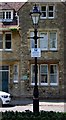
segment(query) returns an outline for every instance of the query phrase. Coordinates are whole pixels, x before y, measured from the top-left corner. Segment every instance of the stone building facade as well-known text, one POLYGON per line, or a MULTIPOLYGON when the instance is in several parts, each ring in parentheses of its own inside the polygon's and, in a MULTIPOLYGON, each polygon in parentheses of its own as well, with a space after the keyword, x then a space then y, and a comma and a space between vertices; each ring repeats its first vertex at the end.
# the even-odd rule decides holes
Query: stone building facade
MULTIPOLYGON (((65 3, 59 2, 39 2, 40 3, 36 3, 42 11, 42 14, 39 21, 38 28, 38 36, 42 36, 46 39, 38 39, 37 43, 38 43, 37 47, 41 48, 41 56, 42 57, 38 58, 38 63, 37 67, 38 71, 37 76, 38 76, 38 80, 39 96, 41 98, 50 98, 59 99, 57 98, 63 99, 64 97, 64 88, 65 88, 64 84, 65 76, 64 77, 65 71, 65 58, 66 58, 64 54, 65 54, 65 39, 65 20, 66 12, 65 3)), ((29 3, 25 3, 23 7, 21 7, 19 11, 20 25, 21 44, 21 48, 20 52, 21 56, 21 68, 20 72, 21 76, 21 96, 31 97, 33 96, 34 78, 35 73, 34 72, 34 58, 31 57, 31 48, 34 47, 34 42, 31 38, 30 40, 29 37, 34 35, 33 31, 34 31, 33 25, 29 14, 35 4, 34 2, 27 2, 29 3)))
MULTIPOLYGON (((12 3, 0 3, 0 90, 11 93, 12 94, 16 91, 15 95, 19 90, 19 87, 17 91, 15 90, 14 92, 14 88, 18 87, 17 86, 17 82, 19 85, 19 75, 20 77, 19 73, 20 59, 20 52, 19 54, 20 47, 20 43, 21 45, 20 41, 19 26, 17 12, 16 8, 15 10, 12 3), (16 86, 15 84, 16 82, 16 86)), ((15 5, 16 7, 16 4, 15 5)))
MULTIPOLYGON (((29 37, 34 37, 34 26, 33 26, 31 18, 29 14, 35 4, 34 2, 27 2, 21 5, 20 4, 19 10, 15 10, 11 3, 8 5, 7 3, 5 6, 6 10, 13 11, 14 11, 14 15, 16 14, 17 17, 18 15, 18 19, 14 16, 15 17, 11 20, 13 21, 4 21, 0 23, 0 31, 2 32, 3 36, 3 46, 2 50, 0 45, 0 74, 2 79, 0 81, 1 81, 0 86, 0 90, 2 90, 6 91, 10 93, 15 97, 25 97, 32 98, 33 96, 33 90, 35 82, 34 80, 35 76, 35 68, 34 64, 35 62, 33 57, 31 57, 31 49, 34 48, 34 40, 29 37), (9 38, 10 35, 11 40, 7 39, 9 38), (7 49, 5 49, 5 45, 7 49), (10 7, 8 6, 11 5, 10 7), (5 37, 6 34, 6 39, 5 37), (8 45, 7 43, 8 40, 8 45)), ((38 36, 43 38, 37 40, 37 47, 41 49, 41 57, 37 58, 38 59, 37 64, 37 81, 39 92, 39 97, 41 98, 48 99, 46 98, 53 99, 62 99, 64 98, 65 90, 65 86, 66 66, 66 62, 65 64, 66 58, 65 54, 66 48, 65 44, 66 34, 66 27, 65 29, 66 21, 66 6, 65 2, 39 2, 37 3, 36 3, 39 7, 42 13, 39 21, 38 28, 38 36)), ((3 12, 4 10, 3 4, 2 3, 3 12)))

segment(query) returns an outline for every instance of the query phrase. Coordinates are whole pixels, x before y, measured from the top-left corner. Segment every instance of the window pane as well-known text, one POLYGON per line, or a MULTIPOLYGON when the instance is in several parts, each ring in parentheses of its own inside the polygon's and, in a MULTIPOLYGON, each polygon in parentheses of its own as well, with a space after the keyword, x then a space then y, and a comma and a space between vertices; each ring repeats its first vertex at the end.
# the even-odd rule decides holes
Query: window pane
POLYGON ((18 66, 16 65, 14 65, 14 73, 17 73, 18 71, 18 66))
POLYGON ((6 49, 10 49, 11 47, 11 42, 6 42, 6 49))
POLYGON ((11 39, 11 34, 6 34, 6 41, 10 41, 11 39))
MULTIPOLYGON (((31 83, 35 83, 35 65, 31 65, 31 83)), ((38 80, 38 65, 37 67, 37 82, 38 80)))
POLYGON ((53 11, 53 6, 49 6, 49 11, 53 11))
POLYGON ((18 74, 14 74, 14 81, 18 81, 18 74))
POLYGON ((41 83, 47 83, 47 79, 48 71, 48 66, 46 65, 41 65, 40 68, 40 77, 41 83))
POLYGON ((11 19, 11 12, 9 12, 9 19, 11 19))
POLYGON ((57 73, 57 65, 50 65, 50 72, 51 74, 54 73, 52 74, 57 73))
POLYGON ((5 40, 6 43, 5 44, 6 49, 11 49, 11 34, 6 34, 5 37, 6 42, 5 40))
POLYGON ((32 74, 31 75, 32 83, 35 83, 35 65, 32 65, 32 70, 31 68, 32 72, 31 70, 32 74))
POLYGON ((49 12, 49 17, 53 17, 53 12, 49 12))
MULTIPOLYGON (((35 48, 35 40, 31 38, 30 39, 30 48, 35 48)), ((30 32, 30 37, 34 37, 34 32, 30 32)))
POLYGON ((0 42, 0 49, 3 49, 3 44, 4 43, 0 42))
POLYGON ((0 49, 3 49, 3 36, 4 35, 0 34, 0 49))
POLYGON ((42 6, 41 9, 42 13, 42 17, 46 17, 46 6, 42 6))
POLYGON ((3 12, 0 12, 0 19, 3 19, 3 12))
POLYGON ((5 19, 5 12, 3 12, 3 19, 5 19))
POLYGON ((47 75, 41 75, 41 83, 47 83, 47 75))
POLYGON ((57 83, 57 75, 58 77, 57 72, 57 65, 50 65, 50 83, 57 83))
POLYGON ((31 43, 31 48, 35 48, 35 40, 33 39, 31 39, 30 43, 31 41, 30 45, 31 43))
POLYGON ((41 65, 41 73, 47 73, 47 65, 41 65))
POLYGON ((8 12, 6 12, 6 19, 8 19, 8 12))
POLYGON ((53 17, 53 11, 54 13, 53 6, 49 6, 48 13, 48 17, 53 17))
POLYGON ((0 41, 4 40, 3 39, 3 35, 1 33, 0 35, 0 41))
POLYGON ((14 82, 18 81, 18 65, 14 65, 14 82))
MULTIPOLYGON (((35 39, 33 39, 34 35, 34 32, 30 32, 30 48, 35 48, 35 39), (32 37, 32 38, 31 39, 31 37, 32 37)), ((38 38, 37 40, 37 48, 38 46, 38 38)), ((37 35, 38 37, 38 33, 37 31, 37 35)))
POLYGON ((57 42, 56 33, 50 33, 50 48, 52 48, 56 49, 57 47, 57 42))
POLYGON ((48 38, 47 33, 40 33, 40 37, 44 37, 42 38, 40 38, 40 46, 41 50, 48 49, 48 38))
POLYGON ((9 70, 9 66, 0 66, 0 70, 9 70))
POLYGON ((11 19, 11 12, 6 12, 6 19, 11 19))
POLYGON ((35 83, 35 75, 32 75, 32 83, 35 83))
POLYGON ((50 83, 57 83, 57 75, 50 75, 50 83))
POLYGON ((46 11, 46 6, 42 6, 41 9, 42 11, 46 11))

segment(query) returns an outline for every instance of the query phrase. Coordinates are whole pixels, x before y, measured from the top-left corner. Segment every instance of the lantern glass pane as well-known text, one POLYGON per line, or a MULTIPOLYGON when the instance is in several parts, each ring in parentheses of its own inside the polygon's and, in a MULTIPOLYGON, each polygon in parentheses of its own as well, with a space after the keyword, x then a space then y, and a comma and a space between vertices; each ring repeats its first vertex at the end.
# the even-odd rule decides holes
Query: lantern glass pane
POLYGON ((38 24, 39 18, 40 15, 35 13, 36 14, 32 14, 33 25, 34 24, 38 24))

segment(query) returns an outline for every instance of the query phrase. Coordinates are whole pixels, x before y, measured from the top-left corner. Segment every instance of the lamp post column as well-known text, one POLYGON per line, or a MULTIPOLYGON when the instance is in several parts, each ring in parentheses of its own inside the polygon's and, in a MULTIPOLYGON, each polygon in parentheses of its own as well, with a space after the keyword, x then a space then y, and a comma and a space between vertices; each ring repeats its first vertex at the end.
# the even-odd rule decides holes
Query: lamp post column
MULTIPOLYGON (((39 37, 37 35, 37 27, 40 17, 41 13, 39 9, 36 5, 35 3, 35 6, 34 6, 32 11, 30 13, 33 23, 34 27, 34 37, 32 37, 35 41, 35 50, 37 53, 37 40, 39 37)), ((33 94, 33 112, 36 113, 36 112, 39 113, 39 95, 37 81, 37 71, 38 73, 37 66, 37 57, 35 57, 35 82, 33 94)))
MULTIPOLYGON (((38 114, 39 110, 39 94, 37 82, 37 71, 38 73, 37 68, 37 57, 35 57, 35 82, 33 94, 33 110, 34 114, 36 111, 38 114)), ((35 50, 37 47, 37 29, 35 27, 34 34, 35 46, 35 50)))

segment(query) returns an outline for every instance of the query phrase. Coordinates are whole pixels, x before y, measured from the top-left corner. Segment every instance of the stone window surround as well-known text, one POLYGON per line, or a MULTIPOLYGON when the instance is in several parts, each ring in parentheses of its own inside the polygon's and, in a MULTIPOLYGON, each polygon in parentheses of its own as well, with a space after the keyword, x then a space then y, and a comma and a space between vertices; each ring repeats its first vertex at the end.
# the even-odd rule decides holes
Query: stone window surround
POLYGON ((44 12, 45 13, 45 17, 41 15, 41 17, 39 18, 44 19, 48 19, 46 18, 50 19, 54 19, 55 17, 55 5, 51 4, 46 4, 48 5, 44 4, 46 5, 41 5, 40 8, 41 12, 44 12), (45 6, 46 7, 46 11, 42 11, 41 8, 41 7, 45 6), (49 9, 50 6, 53 6, 53 10, 51 12, 49 9), (50 18, 49 13, 50 13, 52 12, 53 14, 50 18))
POLYGON ((0 10, 1 15, 0 19, 1 23, 2 21, 5 22, 11 22, 13 19, 13 10, 1 10, 3 11, 0 10), (9 18, 9 14, 10 12, 11 16, 9 18), (8 13, 8 18, 6 17, 7 15, 8 13), (3 19, 3 17, 4 17, 4 18, 3 19))
MULTIPOLYGON (((54 49, 51 48, 50 50, 50 48, 41 50, 44 51, 49 51, 47 50, 52 51, 57 51, 58 49, 58 44, 59 34, 59 30, 57 29, 38 29, 38 36, 40 36, 40 33, 45 33, 56 32, 56 48, 54 49)), ((31 29, 30 29, 28 33, 27 31, 28 38, 30 37, 30 32, 33 32, 35 30, 31 29)), ((29 51, 31 49, 30 44, 30 39, 28 39, 28 44, 29 51)), ((39 48, 40 47, 39 42, 39 38, 37 41, 37 47, 39 48)), ((48 37, 48 39, 49 39, 49 38, 48 37)), ((49 43, 48 44, 49 46, 49 43)))
POLYGON ((6 32, 0 32, 1 35, 2 33, 3 38, 2 42, 3 46, 2 50, 1 48, 0 51, 5 51, 3 50, 8 51, 12 51, 12 32, 8 32, 10 31, 6 32), (5 35, 7 34, 11 34, 11 48, 9 49, 7 49, 5 43, 6 45, 5 35))
MULTIPOLYGON (((58 86, 59 73, 58 75, 59 71, 58 70, 58 64, 37 64, 38 68, 37 80, 38 80, 37 84, 40 86, 58 86), (40 73, 40 66, 43 65, 47 65, 47 69, 48 67, 47 72, 48 72, 47 75, 47 83, 41 83, 40 78, 41 80, 40 73), (56 83, 50 83, 50 66, 52 65, 56 65, 57 67, 57 79, 56 83)), ((35 64, 31 64, 31 77, 32 75, 32 66, 35 64)), ((36 84, 32 83, 32 76, 31 78, 31 85, 35 85, 36 84)))

